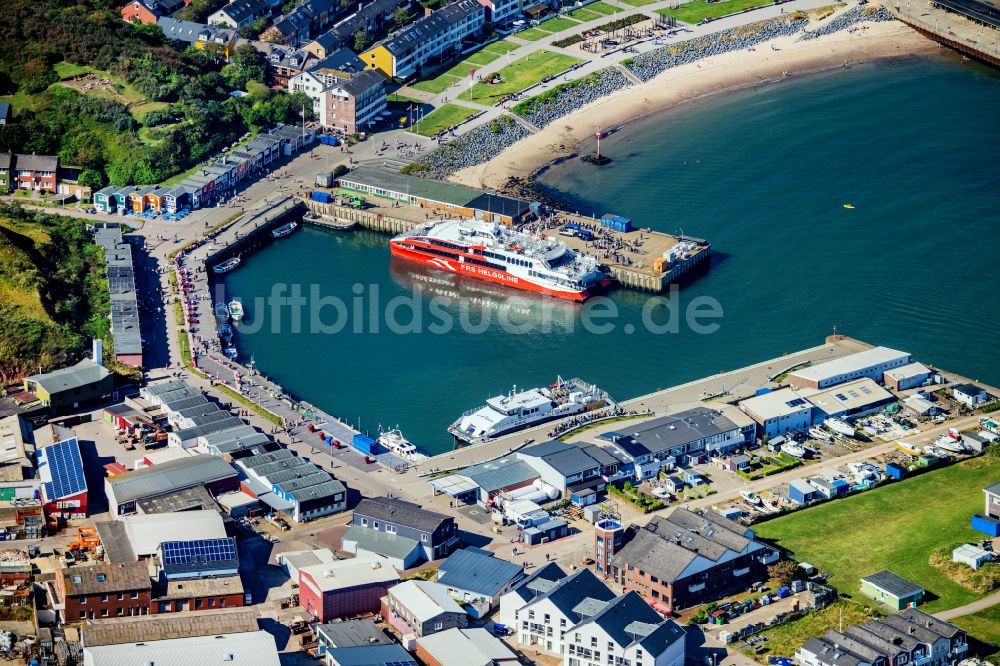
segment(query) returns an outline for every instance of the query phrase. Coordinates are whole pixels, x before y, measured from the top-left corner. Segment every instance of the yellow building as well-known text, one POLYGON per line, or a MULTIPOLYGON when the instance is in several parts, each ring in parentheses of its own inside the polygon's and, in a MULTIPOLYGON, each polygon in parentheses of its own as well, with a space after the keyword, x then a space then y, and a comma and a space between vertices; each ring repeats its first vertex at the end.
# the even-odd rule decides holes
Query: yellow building
POLYGON ((390 77, 394 76, 395 68, 395 58, 385 45, 379 44, 364 52, 359 56, 367 69, 375 69, 380 71, 390 77))
POLYGON ((481 31, 485 23, 485 8, 475 0, 460 0, 421 18, 398 32, 388 39, 363 52, 360 57, 367 69, 378 69, 389 77, 405 79, 421 71, 427 63, 460 50, 466 38, 481 31))

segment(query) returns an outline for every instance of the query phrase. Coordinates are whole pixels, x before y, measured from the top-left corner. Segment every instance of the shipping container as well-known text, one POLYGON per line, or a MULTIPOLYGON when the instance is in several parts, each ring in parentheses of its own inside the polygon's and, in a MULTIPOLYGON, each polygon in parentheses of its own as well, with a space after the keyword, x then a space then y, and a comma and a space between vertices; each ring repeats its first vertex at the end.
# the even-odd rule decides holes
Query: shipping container
POLYGON ((331 173, 326 172, 317 174, 315 180, 315 186, 320 187, 325 187, 327 188, 332 187, 334 180, 331 173))
POLYGON ((972 529, 985 534, 991 537, 995 537, 1000 536, 1000 521, 987 516, 977 514, 972 516, 971 523, 972 529))
POLYGON ((366 455, 374 456, 378 453, 379 446, 376 440, 362 434, 354 434, 352 445, 355 449, 366 455))
POLYGON ((329 193, 325 192, 314 191, 311 195, 311 199, 318 202, 323 203, 329 203, 333 200, 329 193))
POLYGON ((609 213, 602 216, 601 221, 602 226, 621 232, 628 232, 632 230, 631 220, 627 218, 609 213))

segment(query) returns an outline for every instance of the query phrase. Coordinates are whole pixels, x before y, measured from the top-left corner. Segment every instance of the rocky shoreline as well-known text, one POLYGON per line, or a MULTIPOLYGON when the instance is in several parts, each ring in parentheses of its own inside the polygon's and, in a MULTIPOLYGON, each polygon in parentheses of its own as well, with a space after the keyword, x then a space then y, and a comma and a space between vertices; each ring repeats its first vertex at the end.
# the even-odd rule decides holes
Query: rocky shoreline
MULTIPOLYGON (((800 34, 799 39, 810 40, 854 27, 861 23, 895 20, 883 7, 859 6, 851 9, 813 31, 805 31, 809 21, 806 13, 798 12, 674 44, 670 44, 622 62, 640 80, 647 82, 669 69, 728 52, 751 49, 777 38, 800 34)), ((404 169, 408 174, 434 179, 443 180, 456 171, 486 163, 517 142, 530 135, 530 131, 506 113, 493 123, 476 128, 428 154, 404 169)), ((540 128, 587 105, 632 85, 632 81, 615 65, 576 81, 566 83, 519 103, 511 111, 540 128)), ((537 200, 537 192, 530 182, 511 184, 511 195, 526 184, 537 200)))

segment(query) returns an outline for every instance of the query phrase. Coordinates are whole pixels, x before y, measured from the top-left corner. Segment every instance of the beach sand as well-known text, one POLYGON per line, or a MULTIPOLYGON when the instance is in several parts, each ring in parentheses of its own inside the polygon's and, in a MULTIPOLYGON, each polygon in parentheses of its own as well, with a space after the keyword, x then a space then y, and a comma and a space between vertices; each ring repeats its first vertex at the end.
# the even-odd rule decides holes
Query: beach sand
POLYGON ((853 32, 842 31, 812 40, 795 42, 796 36, 782 37, 757 46, 754 51, 744 50, 715 56, 667 70, 651 81, 616 92, 555 121, 536 133, 513 145, 489 162, 455 172, 448 180, 470 186, 491 189, 502 187, 510 177, 529 177, 548 164, 579 152, 582 146, 594 143, 594 129, 618 127, 692 100, 712 94, 785 79, 786 71, 790 77, 824 70, 886 58, 925 55, 940 52, 940 47, 900 22, 874 22, 859 24, 853 32))

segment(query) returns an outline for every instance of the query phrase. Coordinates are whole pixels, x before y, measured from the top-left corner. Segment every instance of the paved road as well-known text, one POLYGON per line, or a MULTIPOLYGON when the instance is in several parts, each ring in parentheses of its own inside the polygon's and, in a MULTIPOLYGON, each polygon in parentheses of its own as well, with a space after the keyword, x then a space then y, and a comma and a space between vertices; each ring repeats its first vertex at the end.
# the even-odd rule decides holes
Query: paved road
POLYGON ((934 613, 934 616, 942 620, 948 621, 984 610, 1000 603, 1000 592, 996 592, 978 600, 962 606, 934 613))

